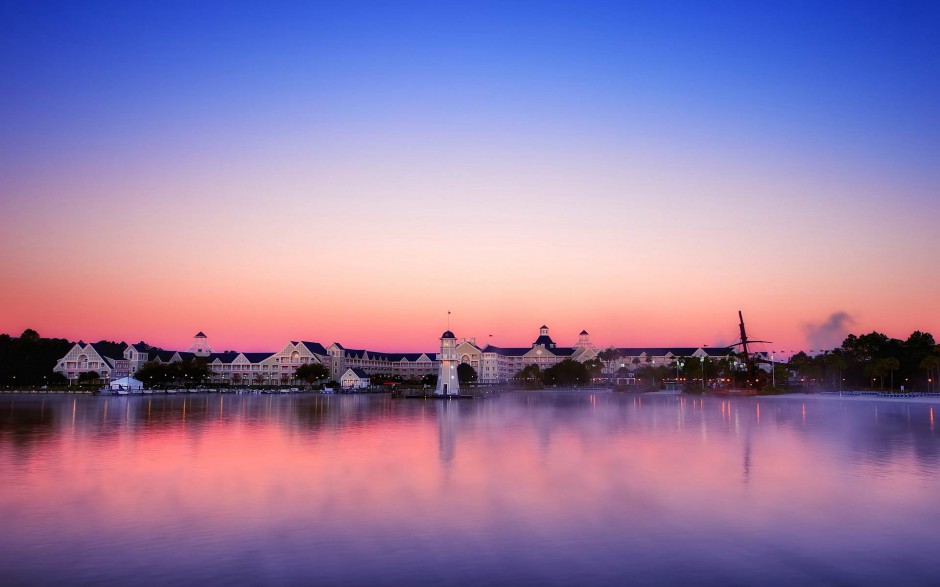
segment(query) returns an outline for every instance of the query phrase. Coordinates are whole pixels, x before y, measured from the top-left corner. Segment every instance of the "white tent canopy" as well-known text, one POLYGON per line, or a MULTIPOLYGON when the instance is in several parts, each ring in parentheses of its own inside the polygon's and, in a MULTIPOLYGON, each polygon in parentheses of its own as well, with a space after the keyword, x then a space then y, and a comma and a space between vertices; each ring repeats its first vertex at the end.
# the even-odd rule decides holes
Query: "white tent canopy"
POLYGON ((130 391, 135 390, 143 390, 143 383, 135 378, 124 377, 119 379, 111 381, 109 385, 111 390, 126 390, 130 391))

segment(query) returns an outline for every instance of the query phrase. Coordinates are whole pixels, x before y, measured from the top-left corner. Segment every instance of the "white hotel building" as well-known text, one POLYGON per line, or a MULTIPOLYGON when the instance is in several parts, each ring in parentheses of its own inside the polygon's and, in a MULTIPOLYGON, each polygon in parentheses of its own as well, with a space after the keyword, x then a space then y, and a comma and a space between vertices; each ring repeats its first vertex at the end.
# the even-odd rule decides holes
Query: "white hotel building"
MULTIPOLYGON (((145 362, 152 361, 166 363, 199 358, 206 361, 213 374, 211 382, 219 383, 275 385, 291 383, 297 367, 309 363, 319 363, 328 368, 332 380, 339 381, 349 369, 355 369, 369 375, 397 376, 404 380, 421 380, 425 375, 438 374, 439 352, 393 353, 346 348, 335 342, 326 347, 319 343, 306 341, 289 341, 280 351, 255 353, 232 352, 214 353, 204 333, 198 332, 190 347, 184 351, 167 351, 123 343, 121 353, 109 351, 97 343, 76 343, 52 370, 76 381, 83 372, 97 372, 102 379, 111 380, 134 374, 145 362)), ((548 326, 542 326, 535 341, 525 347, 498 347, 491 345, 479 346, 474 338, 458 339, 456 346, 457 361, 471 365, 483 385, 509 382, 520 371, 530 365, 537 365, 543 370, 567 359, 583 362, 596 358, 601 350, 593 345, 587 332, 581 331, 575 346, 559 347, 550 336, 548 326)), ((632 369, 639 365, 674 365, 678 358, 726 357, 732 350, 727 348, 666 347, 662 348, 619 348, 621 358, 609 370, 615 372, 622 367, 632 369)))

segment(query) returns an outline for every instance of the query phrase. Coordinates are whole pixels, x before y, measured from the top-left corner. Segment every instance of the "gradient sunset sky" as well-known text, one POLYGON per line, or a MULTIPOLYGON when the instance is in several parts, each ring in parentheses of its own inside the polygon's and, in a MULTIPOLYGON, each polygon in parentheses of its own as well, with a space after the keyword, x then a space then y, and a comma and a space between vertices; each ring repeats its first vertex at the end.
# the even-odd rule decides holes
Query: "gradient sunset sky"
POLYGON ((297 338, 391 351, 434 350, 450 309, 454 333, 503 346, 528 346, 544 322, 559 345, 571 345, 584 327, 597 345, 713 345, 733 342, 740 308, 753 336, 775 341, 769 348, 795 350, 837 344, 846 333, 879 330, 904 339, 916 328, 940 334, 940 7, 939 2, 465 2, 256 2, 43 2, 0 2, 0 331, 17 335, 25 328, 75 340, 116 339, 182 349, 202 329, 215 349, 274 350, 297 338))

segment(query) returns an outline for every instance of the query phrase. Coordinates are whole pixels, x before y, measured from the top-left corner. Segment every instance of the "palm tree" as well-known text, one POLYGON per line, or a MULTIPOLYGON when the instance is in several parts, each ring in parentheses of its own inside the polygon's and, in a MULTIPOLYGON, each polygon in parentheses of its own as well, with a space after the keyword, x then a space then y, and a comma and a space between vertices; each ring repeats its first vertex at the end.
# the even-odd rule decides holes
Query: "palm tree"
POLYGON ((621 357, 622 355, 621 351, 614 347, 610 347, 603 350, 598 353, 598 357, 606 364, 607 368, 608 377, 612 377, 613 371, 611 368, 611 363, 621 357))
POLYGON ((900 368, 900 363, 898 359, 891 357, 883 359, 884 367, 890 374, 891 390, 893 390, 893 373, 900 368))
POLYGON ((833 353, 831 354, 827 354, 824 359, 827 366, 833 376, 833 383, 834 387, 841 388, 839 382, 841 379, 841 373, 847 366, 846 361, 838 354, 833 353))
POLYGON ((921 362, 919 366, 927 371, 928 391, 931 383, 931 371, 936 369, 940 376, 940 356, 936 355, 927 355, 921 362))
POLYGON ((870 373, 873 378, 879 378, 879 389, 883 389, 883 379, 886 371, 885 360, 881 358, 877 358, 871 363, 866 370, 870 373))

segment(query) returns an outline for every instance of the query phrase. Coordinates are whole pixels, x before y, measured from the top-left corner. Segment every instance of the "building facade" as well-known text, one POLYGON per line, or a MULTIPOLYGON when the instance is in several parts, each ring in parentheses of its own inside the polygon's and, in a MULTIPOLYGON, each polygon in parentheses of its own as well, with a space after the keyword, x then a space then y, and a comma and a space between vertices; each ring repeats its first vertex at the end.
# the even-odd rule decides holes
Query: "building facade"
MULTIPOLYGON (((143 344, 121 344, 116 350, 111 345, 76 343, 53 369, 73 382, 84 373, 96 372, 105 381, 133 375, 147 362, 167 363, 197 359, 204 360, 212 372, 210 383, 242 385, 285 385, 295 383, 295 371, 302 365, 316 363, 325 366, 332 381, 340 381, 350 368, 371 376, 381 376, 409 381, 420 381, 426 376, 440 373, 444 338, 440 352, 412 353, 394 353, 346 348, 336 341, 325 347, 321 343, 306 341, 290 341, 276 352, 213 352, 206 335, 200 331, 194 336, 193 343, 186 351, 168 351, 149 347, 143 344)), ((454 369, 461 363, 470 365, 476 371, 479 384, 500 384, 510 382, 526 367, 535 365, 544 370, 566 359, 584 362, 604 357, 602 372, 609 377, 642 367, 666 365, 671 367, 685 359, 722 358, 732 353, 730 348, 666 347, 599 349, 593 344, 587 331, 581 331, 575 344, 569 347, 558 346, 550 335, 549 328, 543 324, 537 337, 528 347, 479 346, 474 338, 456 338, 449 330, 451 346, 447 347, 454 369)))

